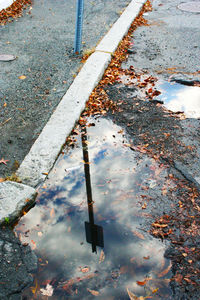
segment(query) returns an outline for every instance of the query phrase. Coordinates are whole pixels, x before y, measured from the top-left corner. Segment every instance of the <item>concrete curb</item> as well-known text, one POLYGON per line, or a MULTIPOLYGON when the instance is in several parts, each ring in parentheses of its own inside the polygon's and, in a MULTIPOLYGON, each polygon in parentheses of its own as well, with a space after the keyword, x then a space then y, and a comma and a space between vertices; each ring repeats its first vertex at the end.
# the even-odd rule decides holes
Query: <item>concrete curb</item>
POLYGON ((7 8, 12 4, 13 4, 14 1, 12 0, 1 0, 0 5, 0 13, 1 11, 2 10, 7 8))
POLYGON ((22 211, 25 207, 30 207, 34 202, 35 198, 37 194, 36 190, 33 188, 19 183, 6 181, 7 182, 2 182, 0 185, 0 226, 4 223, 8 223, 9 224, 16 220, 20 215, 22 211))
POLYGON ((101 79, 111 59, 111 55, 116 49, 123 37, 128 31, 133 21, 139 13, 146 0, 132 0, 118 20, 98 45, 95 52, 90 56, 64 96, 53 114, 36 141, 33 145, 30 151, 18 169, 17 174, 24 183, 33 187, 39 186, 37 185, 46 179, 47 174, 52 168, 59 153, 68 136, 73 128, 75 123, 79 118, 91 93, 101 79))

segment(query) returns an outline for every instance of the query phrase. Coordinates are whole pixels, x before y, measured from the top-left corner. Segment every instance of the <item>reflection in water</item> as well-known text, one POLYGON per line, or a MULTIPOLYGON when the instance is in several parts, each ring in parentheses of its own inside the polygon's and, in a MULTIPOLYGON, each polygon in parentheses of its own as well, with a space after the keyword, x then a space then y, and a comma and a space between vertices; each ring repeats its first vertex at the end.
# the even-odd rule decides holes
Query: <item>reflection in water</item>
MULTIPOLYGON (((166 189, 173 189, 172 183, 167 180, 168 170, 164 167, 158 165, 156 161, 131 150, 127 146, 128 142, 124 138, 122 129, 104 118, 96 121, 96 126, 87 128, 88 140, 84 142, 84 163, 82 156, 82 142, 80 136, 75 149, 66 149, 66 153, 60 156, 48 179, 40 190, 36 206, 23 217, 15 230, 23 242, 29 243, 37 255, 39 264, 39 268, 34 277, 34 283, 32 287, 24 291, 23 295, 30 299, 46 299, 43 293, 49 283, 53 289, 53 295, 50 299, 56 300, 69 299, 94 299, 94 294, 98 295, 98 299, 129 299, 126 288, 138 296, 148 297, 152 299, 171 299, 171 293, 169 288, 170 268, 170 262, 164 258, 165 243, 150 236, 144 226, 144 218, 149 222, 153 221, 151 213, 157 210, 157 199, 163 199, 159 204, 161 211, 165 211, 165 202, 162 193, 162 186, 166 189), (88 218, 88 206, 86 201, 85 174, 87 179, 89 203, 93 203, 93 212, 89 219, 94 224, 94 212, 97 225, 104 230, 104 249, 94 255, 85 239, 85 222, 88 218), (90 152, 90 162, 86 159, 87 144, 90 152), (146 283, 140 286, 137 281, 146 283), (146 209, 142 208, 145 201, 146 209)), ((99 233, 94 244, 103 246, 99 233)), ((87 239, 91 244, 93 238, 89 235, 87 239)))
POLYGON ((86 126, 83 126, 81 135, 82 139, 82 143, 83 155, 84 163, 85 177, 86 183, 87 201, 88 205, 89 223, 85 221, 85 225, 86 237, 87 242, 92 244, 92 252, 97 252, 96 247, 97 246, 104 248, 103 235, 103 228, 100 226, 94 224, 93 202, 92 197, 92 192, 90 176, 89 157, 87 142, 87 133, 86 126))
POLYGON ((161 96, 161 100, 163 100, 166 107, 168 109, 174 112, 181 111, 185 113, 186 117, 191 118, 200 118, 200 87, 194 86, 187 86, 177 83, 163 82, 159 85, 159 90, 162 92, 161 96))

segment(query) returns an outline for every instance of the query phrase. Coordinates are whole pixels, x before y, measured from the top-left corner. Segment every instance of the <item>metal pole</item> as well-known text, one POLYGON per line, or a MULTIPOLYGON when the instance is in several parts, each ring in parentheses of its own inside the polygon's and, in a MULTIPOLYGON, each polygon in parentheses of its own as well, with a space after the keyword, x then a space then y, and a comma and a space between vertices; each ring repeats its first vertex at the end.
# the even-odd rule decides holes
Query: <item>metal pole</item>
POLYGON ((82 40, 82 32, 83 18, 84 4, 84 0, 77 0, 76 9, 76 23, 75 36, 74 49, 74 53, 80 53, 82 40))

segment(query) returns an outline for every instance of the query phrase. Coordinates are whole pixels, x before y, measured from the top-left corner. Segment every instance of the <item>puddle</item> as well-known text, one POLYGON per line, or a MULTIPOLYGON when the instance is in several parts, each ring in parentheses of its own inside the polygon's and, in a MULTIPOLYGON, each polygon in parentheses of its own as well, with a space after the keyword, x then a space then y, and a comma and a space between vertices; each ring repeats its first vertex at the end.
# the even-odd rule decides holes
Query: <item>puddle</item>
POLYGON ((184 112, 185 116, 189 118, 200 118, 200 87, 194 86, 186 86, 178 83, 162 82, 158 82, 158 88, 160 92, 161 90, 161 94, 158 98, 165 102, 164 103, 165 107, 170 110, 174 112, 184 112))
POLYGON ((166 181, 167 169, 159 165, 152 159, 131 150, 123 135, 123 130, 106 119, 102 118, 94 122, 96 126, 88 127, 81 141, 81 135, 77 135, 77 146, 73 149, 66 148, 58 160, 48 179, 40 189, 35 206, 20 221, 15 230, 23 243, 28 243, 37 255, 39 265, 37 274, 34 274, 34 285, 23 292, 23 299, 51 299, 92 299, 96 296, 100 299, 129 299, 128 292, 151 299, 171 299, 171 292, 169 287, 171 262, 163 257, 167 244, 150 236, 146 229, 144 220, 154 221, 151 215, 152 209, 157 209, 158 203, 154 199, 162 199, 162 187, 172 188, 171 183, 166 181))

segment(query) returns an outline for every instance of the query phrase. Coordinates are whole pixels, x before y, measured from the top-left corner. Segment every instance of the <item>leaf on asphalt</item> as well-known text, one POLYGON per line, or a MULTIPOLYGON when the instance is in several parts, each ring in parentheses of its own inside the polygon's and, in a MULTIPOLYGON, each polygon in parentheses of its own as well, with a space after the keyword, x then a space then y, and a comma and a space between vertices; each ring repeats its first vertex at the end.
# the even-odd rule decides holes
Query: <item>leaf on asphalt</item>
POLYGON ((142 206, 142 209, 146 209, 147 205, 145 202, 142 206))
POLYGON ((103 250, 101 250, 99 261, 99 264, 103 262, 105 259, 105 255, 103 250))
POLYGON ((144 255, 143 259, 147 260, 150 259, 150 256, 146 256, 146 258, 144 255))
POLYGON ((88 267, 83 267, 85 268, 81 268, 80 270, 82 273, 86 273, 90 271, 90 268, 88 267))
POLYGON ((169 266, 160 273, 158 275, 159 278, 164 277, 171 269, 171 265, 172 267, 171 261, 169 265, 169 266))
POLYGON ((26 76, 24 75, 20 75, 22 76, 17 77, 22 80, 26 79, 26 76))
POLYGON ((40 289, 42 295, 47 296, 52 296, 53 294, 53 287, 49 284, 47 284, 45 289, 40 288, 42 289, 40 289))
POLYGON ((98 291, 89 289, 88 287, 87 289, 92 295, 97 296, 100 294, 98 291))
POLYGON ((152 226, 160 228, 164 228, 168 226, 168 224, 162 224, 156 223, 152 223, 152 226))
POLYGON ((7 165, 7 162, 10 160, 5 160, 3 157, 0 161, 0 165, 1 164, 7 165))

